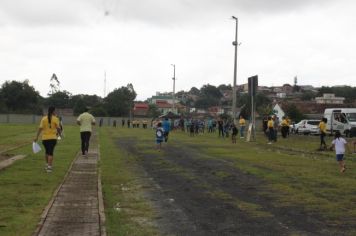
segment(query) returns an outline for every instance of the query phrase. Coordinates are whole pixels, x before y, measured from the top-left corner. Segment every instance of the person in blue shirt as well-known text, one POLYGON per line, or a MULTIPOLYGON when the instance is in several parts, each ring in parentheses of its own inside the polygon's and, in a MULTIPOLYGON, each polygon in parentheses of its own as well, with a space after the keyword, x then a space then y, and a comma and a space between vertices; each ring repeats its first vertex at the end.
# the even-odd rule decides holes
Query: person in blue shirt
POLYGON ((169 118, 165 118, 165 120, 163 122, 164 138, 164 141, 167 142, 168 140, 169 133, 171 129, 170 128, 171 125, 168 119, 169 118))

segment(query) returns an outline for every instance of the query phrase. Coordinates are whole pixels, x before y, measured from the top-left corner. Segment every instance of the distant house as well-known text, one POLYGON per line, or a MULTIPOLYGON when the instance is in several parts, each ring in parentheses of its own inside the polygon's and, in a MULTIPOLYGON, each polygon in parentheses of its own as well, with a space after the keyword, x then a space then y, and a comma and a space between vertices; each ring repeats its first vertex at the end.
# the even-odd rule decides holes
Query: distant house
POLYGON ((169 112, 173 112, 175 114, 177 114, 177 107, 175 106, 174 112, 173 110, 173 104, 168 103, 166 100, 156 100, 154 104, 156 105, 159 111, 163 114, 167 114, 169 112))
POLYGON ((282 89, 282 92, 286 94, 290 94, 293 93, 293 87, 289 84, 284 84, 281 89, 282 89))
POLYGON ((147 116, 149 108, 149 105, 146 103, 135 103, 134 106, 133 112, 134 116, 147 116))
POLYGON ((209 107, 208 110, 209 114, 213 116, 215 116, 219 115, 224 114, 224 109, 218 106, 212 106, 214 107, 209 107))
POLYGON ((324 96, 322 97, 316 97, 315 99, 316 103, 321 104, 343 104, 345 99, 344 97, 335 97, 335 94, 327 93, 326 93, 322 95, 324 96))

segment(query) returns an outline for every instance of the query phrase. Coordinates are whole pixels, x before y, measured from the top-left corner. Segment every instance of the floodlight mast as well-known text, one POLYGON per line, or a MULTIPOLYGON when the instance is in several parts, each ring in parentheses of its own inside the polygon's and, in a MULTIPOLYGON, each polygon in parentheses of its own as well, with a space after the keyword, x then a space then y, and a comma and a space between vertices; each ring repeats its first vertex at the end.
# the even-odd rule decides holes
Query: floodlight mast
POLYGON ((237 52, 239 44, 238 41, 238 18, 234 16, 232 16, 232 19, 235 20, 236 24, 235 37, 235 41, 231 44, 233 44, 235 48, 234 65, 234 71, 233 88, 233 94, 232 109, 233 121, 235 125, 236 123, 236 89, 237 71, 237 52))
POLYGON ((175 64, 170 64, 172 65, 174 70, 173 71, 173 79, 172 77, 173 81, 173 92, 172 97, 173 101, 172 108, 172 112, 175 113, 174 110, 175 112, 175 79, 176 81, 175 72, 175 68, 176 68, 175 64))

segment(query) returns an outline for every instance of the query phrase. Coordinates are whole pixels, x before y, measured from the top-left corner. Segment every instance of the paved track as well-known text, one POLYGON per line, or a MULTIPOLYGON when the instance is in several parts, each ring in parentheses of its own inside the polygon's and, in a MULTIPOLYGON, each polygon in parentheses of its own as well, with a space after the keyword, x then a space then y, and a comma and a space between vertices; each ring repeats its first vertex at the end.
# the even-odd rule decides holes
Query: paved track
POLYGON ((38 228, 34 235, 45 236, 73 235, 78 236, 101 236, 106 235, 103 223, 105 219, 103 208, 100 178, 97 166, 98 161, 100 156, 98 152, 95 135, 91 142, 91 148, 87 157, 83 157, 82 155, 78 155, 73 163, 62 184, 56 192, 54 197, 45 210, 38 228))

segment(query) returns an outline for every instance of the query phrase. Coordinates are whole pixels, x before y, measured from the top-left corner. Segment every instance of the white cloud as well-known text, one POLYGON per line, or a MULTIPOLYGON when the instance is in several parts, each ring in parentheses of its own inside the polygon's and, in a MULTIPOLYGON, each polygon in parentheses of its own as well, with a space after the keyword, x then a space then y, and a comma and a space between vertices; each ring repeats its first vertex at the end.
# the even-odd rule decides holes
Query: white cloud
POLYGON ((234 50, 231 43, 234 38, 235 24, 230 18, 232 14, 239 17, 239 40, 243 44, 239 47, 238 62, 238 83, 245 83, 250 75, 258 74, 262 85, 279 85, 285 83, 293 83, 294 76, 298 75, 300 83, 313 85, 356 84, 354 64, 355 60, 354 54, 356 36, 354 32, 356 17, 354 13, 356 3, 345 0, 340 2, 330 1, 250 1, 246 0, 198 1, 179 0, 175 1, 157 0, 146 1, 130 0, 76 0, 49 1, 45 0, 20 0, 16 1, 2 0, 0 6, 0 84, 7 80, 22 80, 29 78, 31 83, 45 96, 49 90, 49 80, 52 73, 56 73, 60 79, 62 88, 75 94, 82 93, 104 95, 104 71, 107 70, 107 92, 132 82, 140 100, 152 95, 157 91, 172 91, 173 62, 177 67, 176 90, 188 90, 193 86, 199 87, 207 83, 215 85, 232 83, 234 50))

